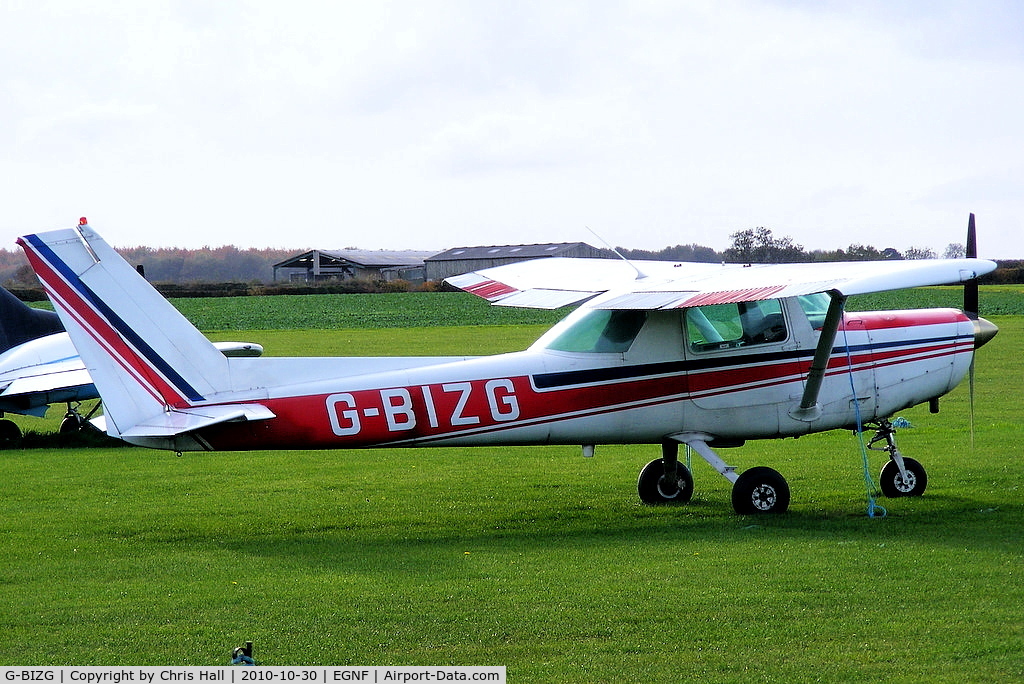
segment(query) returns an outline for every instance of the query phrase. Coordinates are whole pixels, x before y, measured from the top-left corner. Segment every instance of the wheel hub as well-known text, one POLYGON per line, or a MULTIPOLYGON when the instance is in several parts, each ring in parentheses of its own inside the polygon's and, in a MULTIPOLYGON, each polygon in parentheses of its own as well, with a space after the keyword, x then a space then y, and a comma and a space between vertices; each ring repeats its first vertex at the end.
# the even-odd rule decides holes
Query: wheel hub
POLYGON ((917 479, 913 472, 908 469, 905 477, 898 473, 894 479, 894 485, 900 492, 907 493, 913 491, 917 484, 917 479))
POLYGON ((777 494, 775 488, 766 484, 761 484, 754 488, 751 497, 753 506, 758 510, 763 512, 771 510, 775 505, 777 501, 777 494))
POLYGON ((671 499, 676 497, 680 492, 682 488, 677 477, 674 482, 673 479, 663 476, 658 480, 657 487, 658 494, 667 499, 671 499))

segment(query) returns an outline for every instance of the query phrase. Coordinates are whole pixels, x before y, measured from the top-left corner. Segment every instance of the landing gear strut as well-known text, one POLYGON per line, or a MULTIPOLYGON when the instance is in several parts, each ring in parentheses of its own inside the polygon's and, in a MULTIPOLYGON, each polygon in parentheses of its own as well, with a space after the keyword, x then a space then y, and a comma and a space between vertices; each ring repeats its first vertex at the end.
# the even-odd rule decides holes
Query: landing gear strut
POLYGON ((89 421, 101 406, 101 402, 97 402, 87 415, 83 416, 78 409, 81 404, 77 404, 73 406, 71 402, 67 402, 67 411, 60 425, 59 430, 59 434, 71 434, 79 431, 87 427, 93 427, 89 421))
POLYGON ((877 423, 876 432, 868 444, 869 449, 888 452, 890 459, 882 468, 879 478, 879 484, 883 494, 890 498, 922 495, 927 485, 927 474, 922 465, 914 459, 902 456, 896 445, 895 434, 896 429, 889 420, 884 419, 877 423), (886 442, 884 446, 875 446, 875 444, 882 441, 886 442))
POLYGON ((790 501, 790 492, 786 480, 775 470, 765 467, 751 468, 738 475, 734 467, 726 464, 708 445, 712 436, 701 433, 679 433, 672 436, 662 444, 662 458, 651 462, 641 471, 638 481, 638 492, 642 501, 647 504, 686 503, 691 499, 693 491, 692 476, 687 468, 678 462, 678 442, 684 443, 703 458, 724 477, 733 483, 732 500, 735 511, 741 515, 786 512, 790 501))

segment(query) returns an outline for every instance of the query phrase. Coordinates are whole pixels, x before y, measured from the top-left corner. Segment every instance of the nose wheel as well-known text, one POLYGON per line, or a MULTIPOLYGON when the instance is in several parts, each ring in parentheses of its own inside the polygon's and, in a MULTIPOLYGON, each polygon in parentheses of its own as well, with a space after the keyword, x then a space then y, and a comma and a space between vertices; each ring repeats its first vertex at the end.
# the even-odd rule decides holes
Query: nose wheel
POLYGON ((916 496, 922 496, 927 484, 927 477, 925 469, 919 462, 912 458, 902 457, 905 473, 902 473, 894 460, 888 461, 881 470, 879 478, 879 484, 883 495, 889 498, 916 496))
POLYGON ((914 459, 902 456, 896 445, 895 436, 896 426, 888 420, 882 420, 877 423, 876 433, 867 445, 869 449, 886 452, 890 457, 881 470, 879 478, 879 485, 883 495, 889 498, 919 496, 923 494, 927 485, 927 475, 923 466, 914 459), (874 446, 880 442, 885 443, 880 446, 874 446))

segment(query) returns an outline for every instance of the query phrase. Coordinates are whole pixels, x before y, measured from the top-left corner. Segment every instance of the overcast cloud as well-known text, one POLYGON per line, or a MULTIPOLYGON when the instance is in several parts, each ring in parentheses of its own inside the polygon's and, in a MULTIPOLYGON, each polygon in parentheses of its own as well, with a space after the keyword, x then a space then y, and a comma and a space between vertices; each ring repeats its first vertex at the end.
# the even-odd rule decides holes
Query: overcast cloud
POLYGON ((811 249, 831 249, 857 243, 902 249, 963 243, 968 211, 977 213, 982 256, 1024 259, 1024 4, 1015 1, 846 2, 789 1, 488 2, 467 0, 404 2, 277 2, 0 0, 0 184, 0 241, 10 249, 17 235, 73 225, 82 214, 114 245, 442 249, 466 245, 595 240, 587 225, 611 244, 648 249, 693 242, 724 250, 730 233, 762 225, 811 249))

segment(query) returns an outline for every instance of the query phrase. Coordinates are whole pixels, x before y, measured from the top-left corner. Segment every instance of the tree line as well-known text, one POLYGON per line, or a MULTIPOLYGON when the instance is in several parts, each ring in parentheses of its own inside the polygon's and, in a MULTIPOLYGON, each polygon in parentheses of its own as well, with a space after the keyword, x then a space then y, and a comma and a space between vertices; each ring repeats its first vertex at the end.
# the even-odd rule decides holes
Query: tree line
MULTIPOLYGON (((202 292, 209 295, 245 294, 256 292, 266 293, 273 282, 273 266, 306 250, 240 248, 233 246, 193 249, 136 247, 116 249, 130 264, 143 266, 147 279, 168 294, 202 292), (189 288, 198 284, 221 284, 217 287, 189 288)), ((629 259, 642 260, 689 261, 711 263, 775 263, 938 258, 939 254, 929 248, 911 247, 902 253, 891 247, 881 249, 856 243, 840 249, 808 251, 788 237, 776 237, 771 229, 760 227, 731 233, 731 245, 721 252, 699 244, 676 245, 655 251, 617 247, 615 252, 629 259)), ((0 285, 11 291, 39 291, 39 283, 20 249, 0 249, 0 285)), ((1024 282, 1024 260, 999 261, 1000 270, 984 278, 985 282, 1024 282)), ((945 258, 964 257, 965 249, 961 243, 950 243, 941 256, 945 258)), ((377 291, 382 284, 361 283, 359 291, 377 291)), ((352 291, 352 284, 335 286, 352 291)), ((616 257, 610 249, 605 256, 616 257)), ((283 283, 280 288, 294 287, 283 283)))
MULTIPOLYGON (((711 263, 780 263, 879 260, 923 259, 938 258, 938 254, 931 248, 911 247, 902 253, 891 247, 879 249, 872 246, 854 243, 843 249, 806 251, 803 246, 795 243, 790 236, 776 237, 769 228, 760 227, 735 232, 730 235, 730 247, 721 252, 696 244, 667 247, 659 251, 634 250, 620 247, 615 249, 624 256, 631 259, 650 259, 674 261, 691 261, 711 263)), ((942 254, 942 258, 959 258, 965 256, 965 246, 960 243, 950 243, 942 254)))
MULTIPOLYGON (((199 249, 169 248, 155 248, 138 246, 115 249, 130 264, 143 266, 147 280, 156 283, 233 283, 256 284, 273 282, 273 265, 308 250, 256 248, 242 249, 234 246, 206 247, 199 249)), ((21 250, 0 249, 0 284, 9 289, 20 287, 38 287, 38 282, 21 250)))

